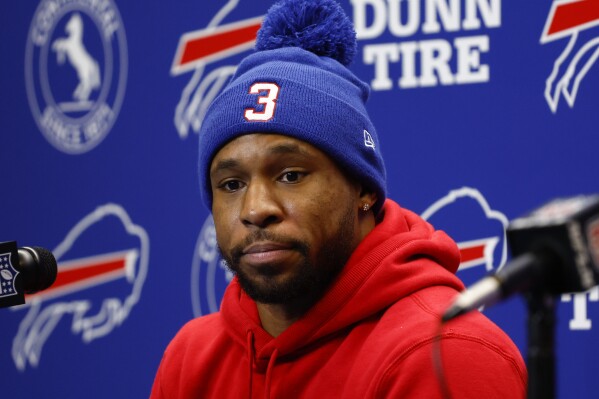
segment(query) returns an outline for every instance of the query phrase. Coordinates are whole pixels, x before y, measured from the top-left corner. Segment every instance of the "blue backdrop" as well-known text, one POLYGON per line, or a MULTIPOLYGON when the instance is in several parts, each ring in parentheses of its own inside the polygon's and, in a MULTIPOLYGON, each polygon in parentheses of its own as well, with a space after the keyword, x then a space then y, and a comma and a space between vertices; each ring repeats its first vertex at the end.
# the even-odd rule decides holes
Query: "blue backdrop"
MULTIPOLYGON (((197 172, 197 134, 207 105, 225 84, 241 58, 249 53, 261 18, 272 2, 253 0, 206 1, 16 0, 0 2, 0 108, 2 191, 0 241, 17 240, 18 244, 51 248, 60 263, 56 286, 27 299, 27 306, 0 310, 0 368, 3 397, 118 398, 147 398, 163 349, 181 325, 191 318, 216 310, 230 275, 219 262, 211 217, 200 201, 197 172)), ((449 233, 460 245, 464 259, 459 273, 468 285, 510 259, 504 233, 508 221, 555 197, 599 192, 597 173, 599 77, 599 4, 598 0, 514 2, 493 0, 344 0, 340 2, 355 23, 359 47, 351 69, 373 88, 368 106, 378 131, 388 171, 390 196, 449 233)), ((592 398, 599 390, 593 361, 598 357, 599 288, 559 298, 557 332, 558 388, 559 398, 592 398)), ((526 309, 520 296, 484 311, 509 334, 526 355, 526 309)))

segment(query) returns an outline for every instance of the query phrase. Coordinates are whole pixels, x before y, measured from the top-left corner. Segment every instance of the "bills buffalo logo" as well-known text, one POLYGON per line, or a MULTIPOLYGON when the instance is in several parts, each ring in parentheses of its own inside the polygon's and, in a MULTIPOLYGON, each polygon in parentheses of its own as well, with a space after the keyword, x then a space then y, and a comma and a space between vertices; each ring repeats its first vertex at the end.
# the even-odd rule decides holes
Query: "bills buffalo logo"
POLYGON ((206 28, 186 33, 181 36, 171 70, 171 74, 176 76, 193 70, 193 75, 184 89, 175 111, 174 123, 181 138, 187 138, 190 129, 197 133, 200 128, 208 106, 226 84, 237 68, 236 64, 222 65, 210 70, 207 65, 240 54, 254 47, 257 32, 260 27, 263 17, 255 17, 227 24, 222 24, 223 19, 237 6, 239 0, 229 0, 212 19, 206 28))
POLYGON ((589 70, 594 64, 599 56, 599 4, 599 0, 557 0, 552 4, 542 35, 540 42, 544 44, 567 38, 566 46, 554 63, 552 71, 546 80, 545 95, 546 100, 553 113, 557 111, 559 100, 563 96, 569 106, 573 107, 582 81, 589 70))
POLYGON ((22 371, 29 365, 35 367, 39 365, 44 346, 63 319, 70 323, 71 334, 80 335, 82 342, 88 343, 107 335, 126 321, 135 305, 139 302, 148 267, 149 251, 149 239, 144 229, 133 223, 124 209, 117 204, 105 204, 86 216, 72 228, 61 243, 52 251, 58 261, 58 272, 56 282, 48 289, 26 297, 26 304, 15 309, 15 313, 27 311, 20 324, 12 346, 12 357, 17 368, 22 371))
POLYGON ((426 220, 430 222, 438 229, 444 230, 457 242, 461 256, 461 262, 457 273, 466 285, 470 285, 490 272, 498 269, 505 264, 507 256, 506 230, 508 223, 508 219, 502 212, 492 209, 486 199, 478 190, 468 187, 463 187, 452 191, 428 207, 421 215, 426 220))
POLYGON ((94 148, 107 136, 117 117, 124 97, 127 75, 127 49, 124 28, 118 10, 112 1, 91 2, 83 0, 60 1, 42 0, 33 17, 26 46, 25 67, 26 86, 30 109, 39 128, 45 137, 56 149, 71 154, 81 154, 94 148))

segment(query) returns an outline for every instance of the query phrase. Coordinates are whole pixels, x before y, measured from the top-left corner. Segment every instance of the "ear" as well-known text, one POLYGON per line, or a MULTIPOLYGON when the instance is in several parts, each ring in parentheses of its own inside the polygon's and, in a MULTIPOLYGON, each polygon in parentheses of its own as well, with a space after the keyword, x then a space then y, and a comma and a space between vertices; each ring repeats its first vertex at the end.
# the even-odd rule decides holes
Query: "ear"
POLYGON ((373 212, 372 209, 378 198, 375 192, 363 186, 360 190, 360 194, 358 198, 358 202, 357 206, 358 210, 358 217, 360 228, 361 235, 362 239, 370 232, 373 230, 377 222, 376 220, 376 216, 373 212))
POLYGON ((367 211, 373 207, 376 202, 378 198, 377 194, 366 187, 362 187, 360 191, 359 201, 359 205, 358 205, 361 210, 367 211))

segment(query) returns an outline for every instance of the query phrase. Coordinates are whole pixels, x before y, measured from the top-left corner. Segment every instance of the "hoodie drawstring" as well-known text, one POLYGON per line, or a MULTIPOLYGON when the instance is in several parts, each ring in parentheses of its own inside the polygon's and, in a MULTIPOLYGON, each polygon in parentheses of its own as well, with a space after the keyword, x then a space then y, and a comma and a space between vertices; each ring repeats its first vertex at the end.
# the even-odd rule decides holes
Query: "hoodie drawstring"
POLYGON ((248 399, 252 399, 253 372, 254 364, 254 351, 253 338, 254 338, 252 330, 248 330, 246 335, 247 343, 247 354, 249 361, 249 394, 248 399))
POLYGON ((269 362, 267 368, 265 380, 265 397, 266 399, 270 399, 270 390, 272 371, 276 362, 278 353, 278 349, 274 349, 269 360, 269 362))
MULTIPOLYGON (((255 358, 254 339, 254 335, 252 331, 248 330, 246 334, 247 354, 249 361, 249 375, 248 379, 249 395, 249 399, 252 399, 253 389, 253 377, 255 358)), ((271 383, 272 371, 276 362, 278 355, 278 349, 274 349, 270 357, 266 372, 265 381, 265 398, 270 399, 270 387, 271 383)))

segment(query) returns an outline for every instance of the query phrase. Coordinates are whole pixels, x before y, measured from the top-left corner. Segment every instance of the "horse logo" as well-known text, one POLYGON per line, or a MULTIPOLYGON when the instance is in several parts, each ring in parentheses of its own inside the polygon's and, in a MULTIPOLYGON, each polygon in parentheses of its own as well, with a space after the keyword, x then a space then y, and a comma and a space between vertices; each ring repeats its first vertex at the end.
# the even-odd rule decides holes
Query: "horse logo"
POLYGON ((52 50, 57 53, 57 59, 59 64, 65 63, 65 54, 72 67, 76 70, 79 82, 73 94, 74 99, 84 102, 88 100, 92 90, 97 90, 100 86, 100 70, 97 62, 89 53, 85 47, 83 41, 83 33, 84 27, 82 19, 78 13, 74 13, 67 24, 65 29, 68 34, 66 38, 55 39, 52 45, 52 50))

